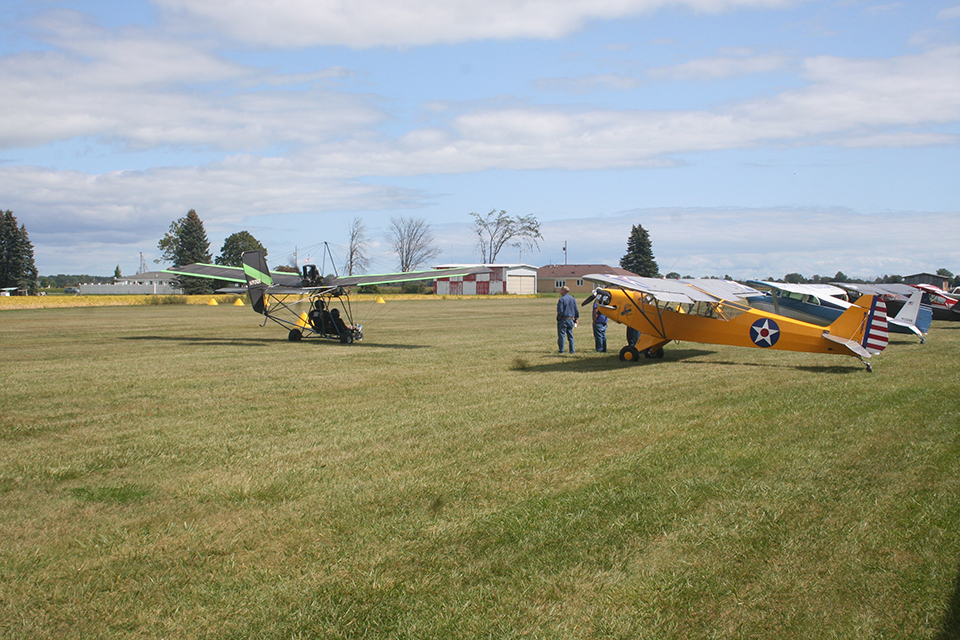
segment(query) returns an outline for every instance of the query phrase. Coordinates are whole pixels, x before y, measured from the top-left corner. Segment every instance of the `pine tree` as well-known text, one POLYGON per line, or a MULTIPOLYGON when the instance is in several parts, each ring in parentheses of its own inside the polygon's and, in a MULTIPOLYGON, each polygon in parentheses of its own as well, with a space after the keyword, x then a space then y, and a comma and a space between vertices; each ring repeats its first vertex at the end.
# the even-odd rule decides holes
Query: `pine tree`
MULTIPOLYGON (((209 248, 209 243, 203 224, 195 210, 191 209, 186 216, 172 223, 170 229, 164 238, 159 241, 158 246, 163 252, 163 259, 172 261, 174 268, 195 263, 209 264, 212 260, 209 248)), ((177 276, 176 281, 185 294, 206 294, 212 292, 211 280, 188 276, 177 276)))
POLYGON ((38 291, 38 273, 34 260, 33 246, 24 225, 17 227, 17 221, 12 212, 8 210, 3 212, 0 222, 0 288, 16 287, 18 289, 25 290, 31 295, 35 295, 38 291))
POLYGON ((642 277, 659 277, 659 269, 653 255, 651 243, 648 232, 639 224, 633 226, 627 245, 627 251, 620 261, 620 267, 642 277))

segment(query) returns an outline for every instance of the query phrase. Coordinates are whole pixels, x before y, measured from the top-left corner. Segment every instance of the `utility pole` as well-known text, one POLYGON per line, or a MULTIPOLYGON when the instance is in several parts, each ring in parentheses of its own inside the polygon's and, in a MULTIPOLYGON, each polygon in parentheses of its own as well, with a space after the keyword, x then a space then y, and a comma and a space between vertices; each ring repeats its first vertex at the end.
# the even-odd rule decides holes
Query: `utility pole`
POLYGON ((567 243, 565 240, 563 248, 564 260, 564 264, 566 267, 567 263, 567 243))

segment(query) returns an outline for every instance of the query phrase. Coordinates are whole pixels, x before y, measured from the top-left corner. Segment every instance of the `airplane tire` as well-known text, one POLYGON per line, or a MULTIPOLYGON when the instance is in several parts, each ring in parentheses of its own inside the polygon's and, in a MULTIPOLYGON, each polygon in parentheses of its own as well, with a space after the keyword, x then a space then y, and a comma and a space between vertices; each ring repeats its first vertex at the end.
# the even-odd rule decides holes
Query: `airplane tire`
POLYGON ((288 335, 288 340, 292 342, 296 342, 301 340, 303 336, 301 331, 298 329, 291 329, 288 335))
POLYGON ((349 333, 346 333, 340 336, 340 342, 343 344, 352 344, 353 340, 353 336, 349 333))
POLYGON ((644 352, 645 357, 651 359, 655 358, 659 359, 663 359, 664 353, 663 349, 662 347, 653 352, 651 349, 646 349, 644 352))
POLYGON ((622 348, 619 353, 619 360, 622 361, 635 362, 639 360, 640 354, 638 350, 634 347, 629 345, 622 348))

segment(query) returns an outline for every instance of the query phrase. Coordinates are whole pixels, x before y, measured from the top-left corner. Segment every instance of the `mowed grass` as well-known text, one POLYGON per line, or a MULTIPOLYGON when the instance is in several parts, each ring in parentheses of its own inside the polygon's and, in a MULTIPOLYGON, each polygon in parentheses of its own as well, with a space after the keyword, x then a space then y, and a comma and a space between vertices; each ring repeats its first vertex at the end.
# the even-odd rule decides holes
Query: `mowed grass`
POLYGON ((960 323, 936 323, 925 345, 898 334, 868 374, 856 359, 686 344, 668 345, 665 359, 621 364, 614 351, 624 344, 623 327, 610 326, 611 354, 595 354, 588 322, 576 329, 579 354, 557 356, 553 299, 364 301, 354 308, 365 325, 365 342, 347 346, 327 341, 289 342, 279 327, 261 327, 249 307, 165 306, 1 311, 0 340, 5 361, 0 386, 0 638, 960 638, 960 323))

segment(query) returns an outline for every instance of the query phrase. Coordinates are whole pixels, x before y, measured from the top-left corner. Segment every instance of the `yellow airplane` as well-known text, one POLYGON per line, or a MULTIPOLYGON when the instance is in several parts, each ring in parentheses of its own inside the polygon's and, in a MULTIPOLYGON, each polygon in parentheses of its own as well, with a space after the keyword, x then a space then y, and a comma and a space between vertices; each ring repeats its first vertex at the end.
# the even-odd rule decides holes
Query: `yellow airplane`
POLYGON ((888 331, 885 305, 879 297, 864 295, 828 327, 820 326, 752 308, 739 300, 761 293, 756 290, 733 282, 718 280, 670 280, 597 274, 589 274, 584 279, 600 284, 581 305, 597 301, 599 312, 611 319, 639 331, 641 335, 636 344, 625 347, 620 351, 620 360, 636 361, 642 352, 648 358, 663 358, 663 346, 672 341, 679 341, 852 356, 860 359, 869 372, 873 369, 866 359, 886 348, 888 331))

